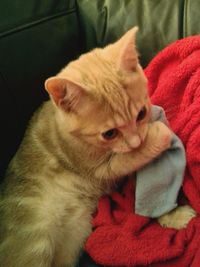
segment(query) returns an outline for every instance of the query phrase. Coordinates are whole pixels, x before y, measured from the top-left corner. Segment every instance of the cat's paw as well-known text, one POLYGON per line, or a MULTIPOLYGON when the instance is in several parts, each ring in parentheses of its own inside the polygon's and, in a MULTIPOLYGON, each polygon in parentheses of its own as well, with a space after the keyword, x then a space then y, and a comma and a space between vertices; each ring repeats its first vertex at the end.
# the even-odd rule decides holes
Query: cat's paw
POLYGON ((180 206, 178 207, 174 210, 158 218, 158 221, 161 226, 169 228, 174 228, 178 230, 186 227, 189 222, 192 218, 196 216, 196 212, 188 205, 184 205, 186 206, 180 206))
POLYGON ((170 148, 172 139, 172 131, 163 123, 159 121, 156 121, 149 125, 149 130, 148 134, 149 142, 154 150, 158 153, 159 151, 160 153, 170 148))

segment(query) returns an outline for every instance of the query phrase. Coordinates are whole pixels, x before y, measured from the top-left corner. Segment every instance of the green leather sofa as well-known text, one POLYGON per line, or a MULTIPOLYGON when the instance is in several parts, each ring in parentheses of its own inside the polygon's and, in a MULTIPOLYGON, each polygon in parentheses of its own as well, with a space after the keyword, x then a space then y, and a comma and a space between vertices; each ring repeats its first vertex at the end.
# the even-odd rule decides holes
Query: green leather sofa
MULTIPOLYGON (((0 175, 1 179, 9 161, 15 152, 23 136, 28 121, 34 110, 48 97, 43 85, 46 78, 57 73, 66 63, 96 46, 103 46, 115 40, 123 33, 134 25, 138 25, 140 29, 137 40, 137 44, 141 57, 141 63, 145 67, 154 55, 165 46, 175 40, 200 33, 200 0, 55 0, 0 0, 0 7, 0 124, 0 175)), ((89 262, 82 260, 80 266, 89 266, 89 262)))

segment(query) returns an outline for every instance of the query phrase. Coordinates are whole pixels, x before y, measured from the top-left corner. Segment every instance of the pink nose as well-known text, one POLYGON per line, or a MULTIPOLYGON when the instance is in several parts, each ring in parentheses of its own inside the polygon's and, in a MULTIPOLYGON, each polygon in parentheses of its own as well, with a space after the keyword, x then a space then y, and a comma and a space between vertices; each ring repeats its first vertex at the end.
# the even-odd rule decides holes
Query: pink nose
POLYGON ((132 148, 138 148, 141 144, 141 140, 139 136, 138 135, 134 135, 130 137, 129 136, 129 140, 127 140, 128 145, 132 148))

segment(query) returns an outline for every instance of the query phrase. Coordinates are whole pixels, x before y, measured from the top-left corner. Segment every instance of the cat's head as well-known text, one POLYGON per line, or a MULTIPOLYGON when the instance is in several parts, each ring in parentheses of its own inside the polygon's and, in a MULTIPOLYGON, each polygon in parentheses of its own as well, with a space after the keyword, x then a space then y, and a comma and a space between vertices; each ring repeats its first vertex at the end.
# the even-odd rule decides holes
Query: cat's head
POLYGON ((138 55, 135 45, 135 40, 137 29, 136 26, 125 34, 116 42, 102 49, 99 48, 83 55, 78 59, 72 62, 68 65, 55 77, 50 78, 46 81, 45 86, 61 118, 60 122, 68 132, 87 143, 105 151, 110 151, 122 153, 130 151, 139 147, 145 138, 147 131, 150 114, 150 103, 147 91, 147 82, 142 69, 138 61, 138 55))

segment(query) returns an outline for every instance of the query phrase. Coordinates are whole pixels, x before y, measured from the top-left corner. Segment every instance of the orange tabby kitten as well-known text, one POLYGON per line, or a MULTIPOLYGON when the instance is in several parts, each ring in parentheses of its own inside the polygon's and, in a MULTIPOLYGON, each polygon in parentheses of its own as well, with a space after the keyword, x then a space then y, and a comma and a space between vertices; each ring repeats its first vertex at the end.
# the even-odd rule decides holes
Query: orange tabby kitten
MULTIPOLYGON (((139 64, 135 44, 135 35, 138 28, 133 28, 124 35, 119 41, 102 49, 96 49, 82 56, 65 67, 58 75, 47 80, 45 86, 52 100, 46 102, 34 115, 26 132, 23 142, 10 164, 1 190, 0 211, 0 267, 74 267, 85 240, 91 232, 91 215, 95 209, 99 198, 102 194, 109 193, 114 183, 121 177, 133 172, 147 163, 169 147, 171 138, 171 131, 161 122, 150 123, 150 103, 147 91, 147 81, 139 64)), ((183 226, 188 219, 184 219, 177 227, 183 226)))

